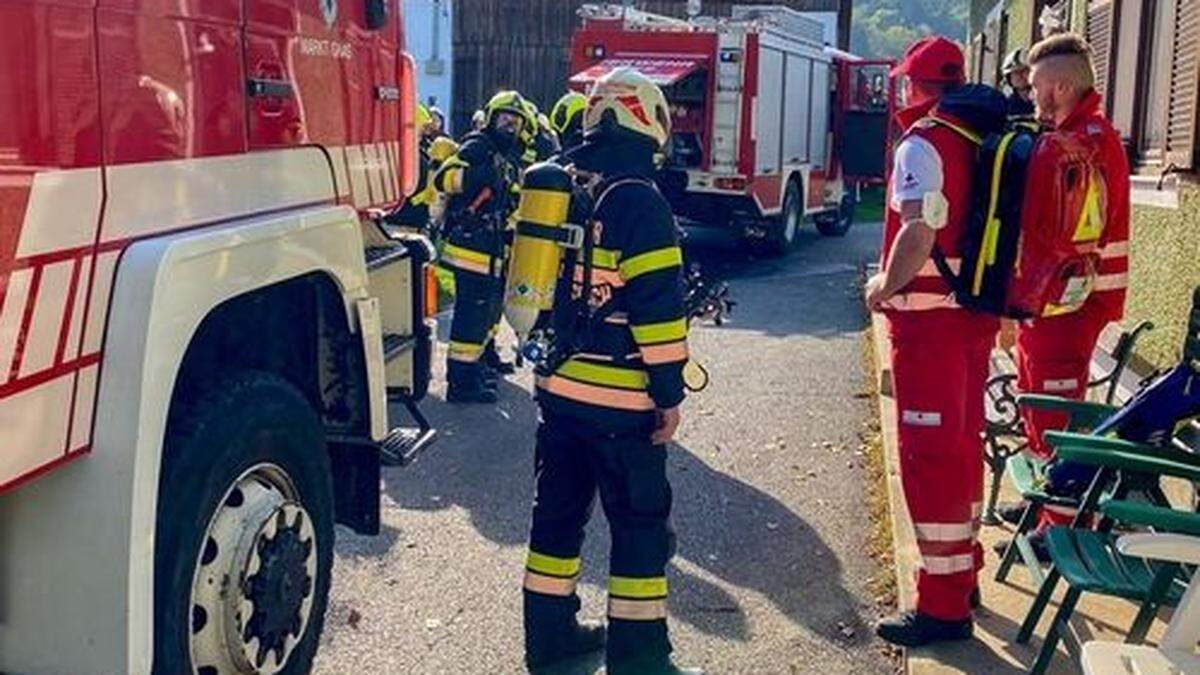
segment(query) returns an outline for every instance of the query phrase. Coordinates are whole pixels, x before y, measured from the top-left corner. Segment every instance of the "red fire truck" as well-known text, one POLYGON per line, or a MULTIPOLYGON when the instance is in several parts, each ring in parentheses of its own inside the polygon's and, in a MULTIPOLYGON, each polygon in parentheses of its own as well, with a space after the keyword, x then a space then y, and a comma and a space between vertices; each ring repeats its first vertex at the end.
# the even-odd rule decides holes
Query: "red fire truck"
POLYGON ((619 66, 634 66, 660 85, 672 106, 673 135, 658 182, 677 214, 690 224, 733 228, 764 252, 782 255, 792 246, 804 218, 811 217, 822 234, 842 237, 853 222, 858 184, 882 180, 887 121, 894 99, 884 66, 826 46, 823 23, 786 7, 735 6, 732 18, 680 20, 613 5, 585 5, 580 11, 583 23, 571 42, 572 87, 583 92, 599 77, 619 66), (864 98, 848 89, 864 81, 879 86, 864 98), (838 131, 861 126, 870 136, 849 138, 838 131))
POLYGON ((335 521, 367 534, 378 530, 381 456, 402 462, 427 445, 433 434, 415 406, 429 384, 428 241, 388 234, 377 219, 415 187, 417 141, 413 118, 414 75, 394 0, 5 0, 0 3, 0 671, 78 673, 305 672, 317 650, 329 591, 335 521), (389 398, 416 416, 410 428, 393 429, 388 420, 389 398))

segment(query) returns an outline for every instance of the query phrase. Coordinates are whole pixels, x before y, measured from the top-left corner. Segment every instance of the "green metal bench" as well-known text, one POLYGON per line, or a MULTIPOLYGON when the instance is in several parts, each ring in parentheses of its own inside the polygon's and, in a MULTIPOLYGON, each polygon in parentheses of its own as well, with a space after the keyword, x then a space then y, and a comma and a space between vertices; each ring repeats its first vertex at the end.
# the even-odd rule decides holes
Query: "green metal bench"
MULTIPOLYGON (((1034 464, 1034 460, 1027 457, 1024 452, 1028 445, 1020 413, 1022 407, 1027 405, 1052 410, 1058 401, 1076 402, 1062 397, 1035 395, 1019 395, 1016 388, 1017 374, 1010 372, 1001 372, 988 379, 985 391, 988 405, 988 413, 985 429, 985 458, 992 475, 991 487, 982 520, 986 524, 1000 524, 995 511, 1002 479, 1007 472, 1011 472, 1017 463, 1034 464)), ((1102 392, 1103 405, 1110 411, 1117 402, 1123 381, 1135 355, 1137 343, 1143 334, 1155 328, 1150 321, 1139 323, 1133 330, 1122 332, 1109 352, 1100 344, 1092 360, 1102 368, 1108 366, 1104 375, 1088 383, 1089 390, 1102 392)), ((1026 474, 1039 472, 1038 467, 1028 466, 1024 469, 1026 474)), ((1039 491, 1035 490, 1026 499, 1033 501, 1038 498, 1039 491)), ((1024 492, 1021 485, 1016 484, 1018 492, 1024 492)), ((1032 517, 1036 520, 1036 511, 1032 517)))

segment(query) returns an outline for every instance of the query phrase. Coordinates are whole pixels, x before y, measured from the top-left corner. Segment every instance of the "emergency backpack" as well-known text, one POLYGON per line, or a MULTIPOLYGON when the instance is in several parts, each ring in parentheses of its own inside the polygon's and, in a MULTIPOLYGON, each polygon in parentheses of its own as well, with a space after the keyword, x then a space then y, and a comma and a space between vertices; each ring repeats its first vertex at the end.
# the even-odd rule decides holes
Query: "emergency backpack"
POLYGON ((1082 133, 1060 130, 1044 131, 1029 123, 1015 122, 999 133, 987 135, 979 143, 979 155, 973 183, 972 201, 960 248, 963 258, 957 271, 935 247, 934 262, 964 308, 1015 319, 1026 319, 1072 313, 1081 307, 1094 289, 1106 216, 1106 183, 1096 144, 1082 133))

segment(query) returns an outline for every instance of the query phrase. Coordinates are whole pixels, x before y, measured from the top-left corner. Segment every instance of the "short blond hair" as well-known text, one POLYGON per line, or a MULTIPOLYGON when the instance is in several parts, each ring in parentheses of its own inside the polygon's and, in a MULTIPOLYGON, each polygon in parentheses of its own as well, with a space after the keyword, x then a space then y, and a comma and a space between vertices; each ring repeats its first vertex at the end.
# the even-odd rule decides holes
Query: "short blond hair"
POLYGON ((1029 67, 1041 64, 1052 67, 1057 75, 1081 92, 1094 88, 1096 79, 1092 61, 1092 49, 1084 38, 1075 33, 1061 33, 1042 40, 1031 48, 1029 54, 1029 67))

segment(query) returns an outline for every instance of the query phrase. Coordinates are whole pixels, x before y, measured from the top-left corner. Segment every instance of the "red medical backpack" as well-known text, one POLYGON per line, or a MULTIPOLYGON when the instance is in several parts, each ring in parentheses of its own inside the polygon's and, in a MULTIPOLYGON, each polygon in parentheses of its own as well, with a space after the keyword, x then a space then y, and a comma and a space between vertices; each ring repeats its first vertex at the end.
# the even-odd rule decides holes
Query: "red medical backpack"
POLYGON ((1079 310, 1094 288, 1099 260, 1099 250, 1106 219, 1106 184, 1096 144, 1084 134, 1070 131, 1040 131, 1023 123, 983 139, 973 187, 972 204, 961 250, 963 258, 960 271, 954 271, 937 250, 934 258, 961 306, 986 313, 1021 319, 1061 315, 1079 310))

